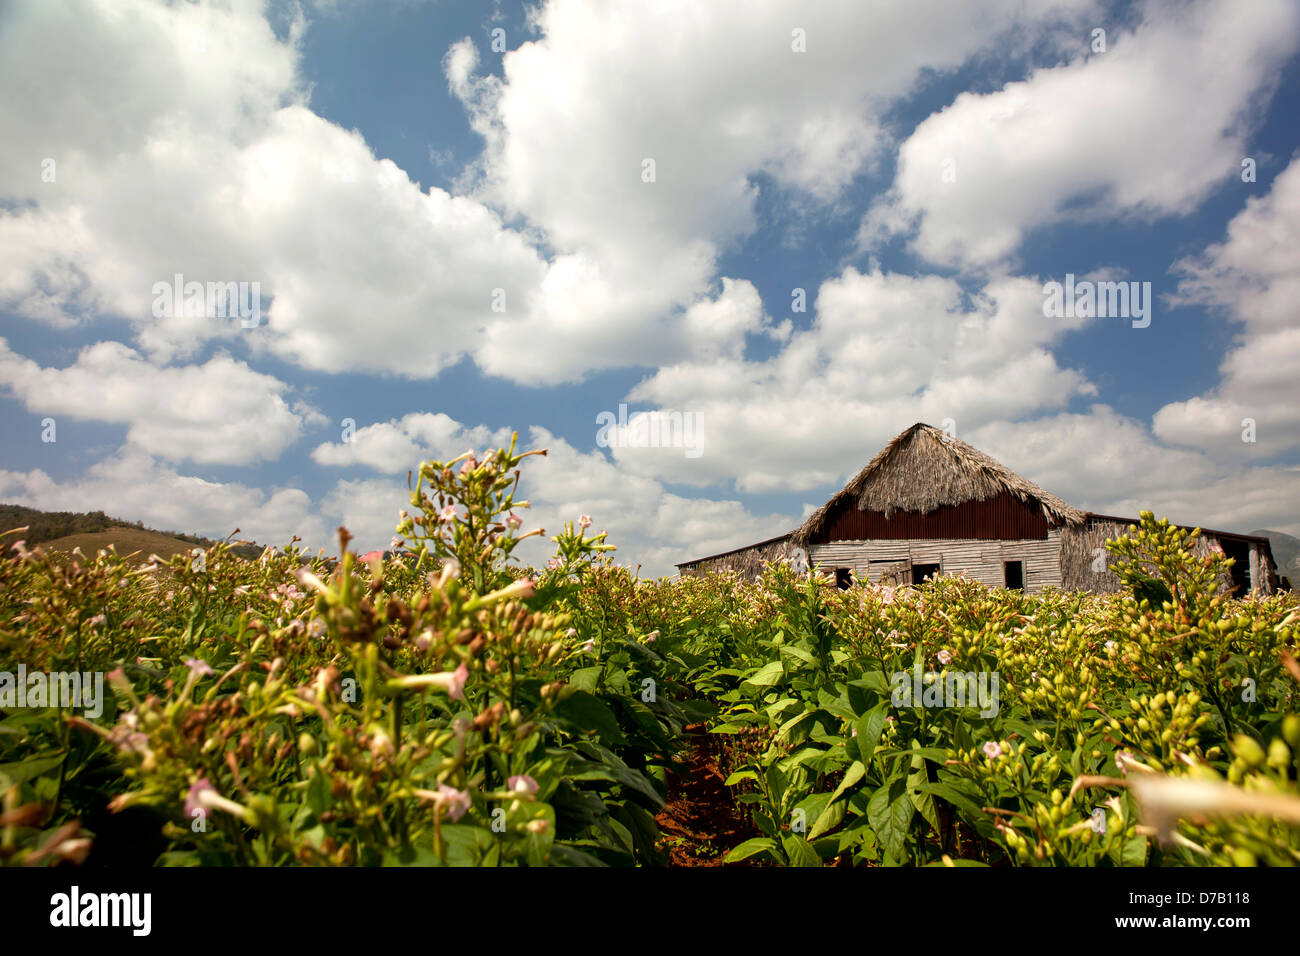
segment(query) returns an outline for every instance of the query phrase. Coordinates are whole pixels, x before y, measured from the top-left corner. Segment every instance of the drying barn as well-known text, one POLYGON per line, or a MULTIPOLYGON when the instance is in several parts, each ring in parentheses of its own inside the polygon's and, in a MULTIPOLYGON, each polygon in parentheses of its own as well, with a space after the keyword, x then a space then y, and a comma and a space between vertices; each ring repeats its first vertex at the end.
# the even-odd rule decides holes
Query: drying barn
MULTIPOLYGON (((969 445, 929 425, 918 423, 894 438, 848 484, 793 532, 752 545, 677 565, 682 576, 727 569, 756 576, 769 561, 785 559, 833 573, 839 586, 847 587, 851 580, 898 584, 918 582, 935 574, 962 575, 986 584, 1035 591, 1049 587, 1105 593, 1121 590, 1117 576, 1108 569, 1110 555, 1102 547, 1105 541, 1123 534, 1137 520, 1077 510, 969 445)), ((1235 560, 1230 584, 1238 594, 1253 590, 1271 594, 1279 582, 1268 538, 1204 529, 1194 548, 1203 555, 1216 544, 1235 560)))

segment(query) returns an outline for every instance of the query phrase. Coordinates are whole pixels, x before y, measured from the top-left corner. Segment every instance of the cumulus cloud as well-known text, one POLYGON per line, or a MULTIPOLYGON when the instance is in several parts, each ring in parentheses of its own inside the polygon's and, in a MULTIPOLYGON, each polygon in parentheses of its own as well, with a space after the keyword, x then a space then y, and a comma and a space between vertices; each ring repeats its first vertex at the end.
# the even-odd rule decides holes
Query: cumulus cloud
POLYGON ((1105 52, 1091 53, 1086 32, 1080 34, 1077 53, 1068 64, 1040 70, 991 94, 963 92, 949 106, 924 120, 900 147, 895 185, 866 218, 860 238, 865 246, 893 233, 911 234, 913 248, 932 262, 980 268, 1013 257, 1029 231, 1052 223, 1127 216, 1150 218, 1191 213, 1211 191, 1238 173, 1248 133, 1277 80, 1280 68, 1300 42, 1300 8, 1288 0, 1265 0, 1247 5, 1150 0, 1141 6, 1142 22, 1131 31, 1111 29, 1105 52))
POLYGON ((317 547, 327 544, 325 525, 312 509, 309 496, 300 489, 287 487, 268 492, 236 483, 215 482, 184 474, 159 462, 139 449, 124 445, 117 453, 94 464, 82 476, 58 482, 41 470, 22 472, 0 470, 0 500, 50 511, 102 510, 113 516, 159 529, 224 538, 239 528, 241 538, 274 545, 286 545, 295 534, 317 547))
MULTIPOLYGON (((675 563, 749 543, 755 534, 765 538, 789 530, 798 522, 797 514, 751 514, 740 501, 684 497, 667 492, 659 481, 634 475, 599 452, 583 452, 543 428, 533 427, 520 437, 518 449, 547 449, 547 455, 527 458, 522 468, 520 494, 532 507, 518 513, 524 520, 523 531, 544 527, 547 538, 585 512, 595 520, 593 531, 605 530, 618 550, 613 557, 622 564, 639 565, 647 575, 671 574, 675 563)), ((415 413, 393 421, 372 423, 358 430, 352 441, 320 445, 312 455, 321 464, 365 466, 392 474, 425 459, 448 460, 469 449, 479 453, 509 444, 510 430, 461 425, 444 414, 415 413)), ((385 547, 396 525, 398 510, 410 507, 405 482, 388 478, 341 479, 322 500, 322 512, 339 518, 367 546, 385 547)), ((554 549, 546 538, 527 540, 518 553, 520 559, 540 565, 554 549)))
POLYGON ((1300 468, 1283 466, 1253 467, 1244 461, 1224 462, 1199 451, 1162 445, 1141 422, 1099 403, 1083 413, 1062 413, 1024 422, 991 422, 961 437, 1074 506, 1102 513, 1135 518, 1140 510, 1149 509, 1178 523, 1243 533, 1263 527, 1295 534, 1300 528, 1295 507, 1295 490, 1300 468))
POLYGON ((798 491, 823 486, 858 468, 891 437, 920 419, 937 425, 950 418, 963 429, 1001 418, 1013 418, 1066 406, 1073 396, 1095 394, 1095 388, 1081 372, 1060 367, 1048 347, 1067 332, 1082 327, 1089 319, 1045 320, 1040 282, 1018 276, 994 279, 969 298, 954 279, 858 271, 850 267, 819 287, 811 328, 794 333, 778 355, 761 363, 725 356, 665 367, 638 385, 630 395, 662 409, 698 416, 703 452, 694 459, 675 449, 621 442, 612 451, 620 466, 629 472, 687 484, 708 485, 734 480, 737 490, 751 492, 798 491))
POLYGON ((285 400, 290 387, 272 376, 254 371, 243 362, 221 354, 200 365, 159 368, 122 343, 102 342, 83 348, 74 364, 64 368, 45 368, 13 352, 4 339, 0 339, 0 385, 36 414, 126 424, 128 441, 147 454, 175 461, 188 459, 199 463, 244 465, 260 460, 274 460, 301 436, 306 425, 324 423, 324 417, 309 405, 285 400))
POLYGON ((485 138, 474 194, 535 226, 557 253, 542 293, 526 314, 489 326, 478 359, 489 372, 507 375, 524 364, 536 381, 616 358, 629 364, 659 365, 679 360, 693 349, 718 347, 712 336, 698 337, 699 323, 675 315, 707 295, 721 251, 754 229, 759 182, 765 177, 824 211, 857 175, 872 166, 889 140, 880 117, 929 71, 951 70, 1006 37, 1012 25, 1026 37, 1092 9, 1092 2, 1026 3, 998 0, 954 4, 926 1, 903 5, 672 2, 630 6, 551 0, 532 15, 539 36, 504 55, 503 78, 480 72, 477 49, 468 38, 450 49, 443 62, 450 88, 467 106, 473 126, 485 138))
POLYGON ((1205 305, 1242 326, 1239 342, 1223 359, 1220 385, 1203 395, 1165 405, 1154 416, 1153 429, 1166 442, 1208 449, 1234 459, 1270 456, 1300 445, 1300 405, 1295 398, 1300 375, 1300 326, 1295 313, 1300 297, 1300 187, 1300 159, 1293 159, 1264 197, 1252 197, 1228 225, 1227 238, 1199 255, 1178 261, 1174 270, 1182 277, 1174 303, 1205 305), (1254 423, 1254 442, 1243 441, 1247 418, 1254 423))

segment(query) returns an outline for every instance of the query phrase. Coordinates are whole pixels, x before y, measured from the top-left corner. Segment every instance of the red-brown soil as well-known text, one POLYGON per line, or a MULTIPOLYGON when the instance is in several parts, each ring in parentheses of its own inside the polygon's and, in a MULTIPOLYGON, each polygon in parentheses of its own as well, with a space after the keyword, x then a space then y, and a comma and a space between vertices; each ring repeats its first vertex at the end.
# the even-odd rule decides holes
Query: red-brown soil
MULTIPOLYGON (((736 789, 725 787, 724 767, 728 737, 709 734, 702 723, 685 727, 685 749, 679 756, 680 764, 677 770, 667 772, 668 794, 666 807, 655 817, 663 834, 663 844, 669 852, 669 865, 675 867, 721 867, 727 852, 747 839, 760 835, 749 820, 745 808, 735 803, 736 789)), ((753 860, 729 865, 744 866, 754 865, 753 860)))

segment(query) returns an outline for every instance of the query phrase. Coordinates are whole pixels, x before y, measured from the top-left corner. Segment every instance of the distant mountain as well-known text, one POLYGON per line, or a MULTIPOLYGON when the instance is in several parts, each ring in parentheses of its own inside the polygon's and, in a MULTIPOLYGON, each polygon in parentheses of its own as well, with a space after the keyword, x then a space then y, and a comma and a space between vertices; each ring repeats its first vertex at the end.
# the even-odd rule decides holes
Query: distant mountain
POLYGON ((1255 536, 1263 536, 1269 539, 1274 558, 1277 563, 1279 574, 1289 577, 1293 583, 1300 583, 1300 538, 1280 532, 1268 530, 1256 530, 1249 533, 1255 536))

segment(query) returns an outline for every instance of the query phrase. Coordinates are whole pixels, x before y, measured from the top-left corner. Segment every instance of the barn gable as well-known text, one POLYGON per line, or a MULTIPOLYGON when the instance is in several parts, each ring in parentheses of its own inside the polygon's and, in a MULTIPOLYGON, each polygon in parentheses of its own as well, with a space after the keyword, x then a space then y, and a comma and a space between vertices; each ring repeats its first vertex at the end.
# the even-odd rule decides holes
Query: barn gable
POLYGON ((968 444, 929 425, 918 423, 894 438, 853 479, 793 533, 792 540, 798 546, 841 540, 893 537, 926 538, 1045 538, 1049 527, 1083 524, 1085 515, 968 444))

